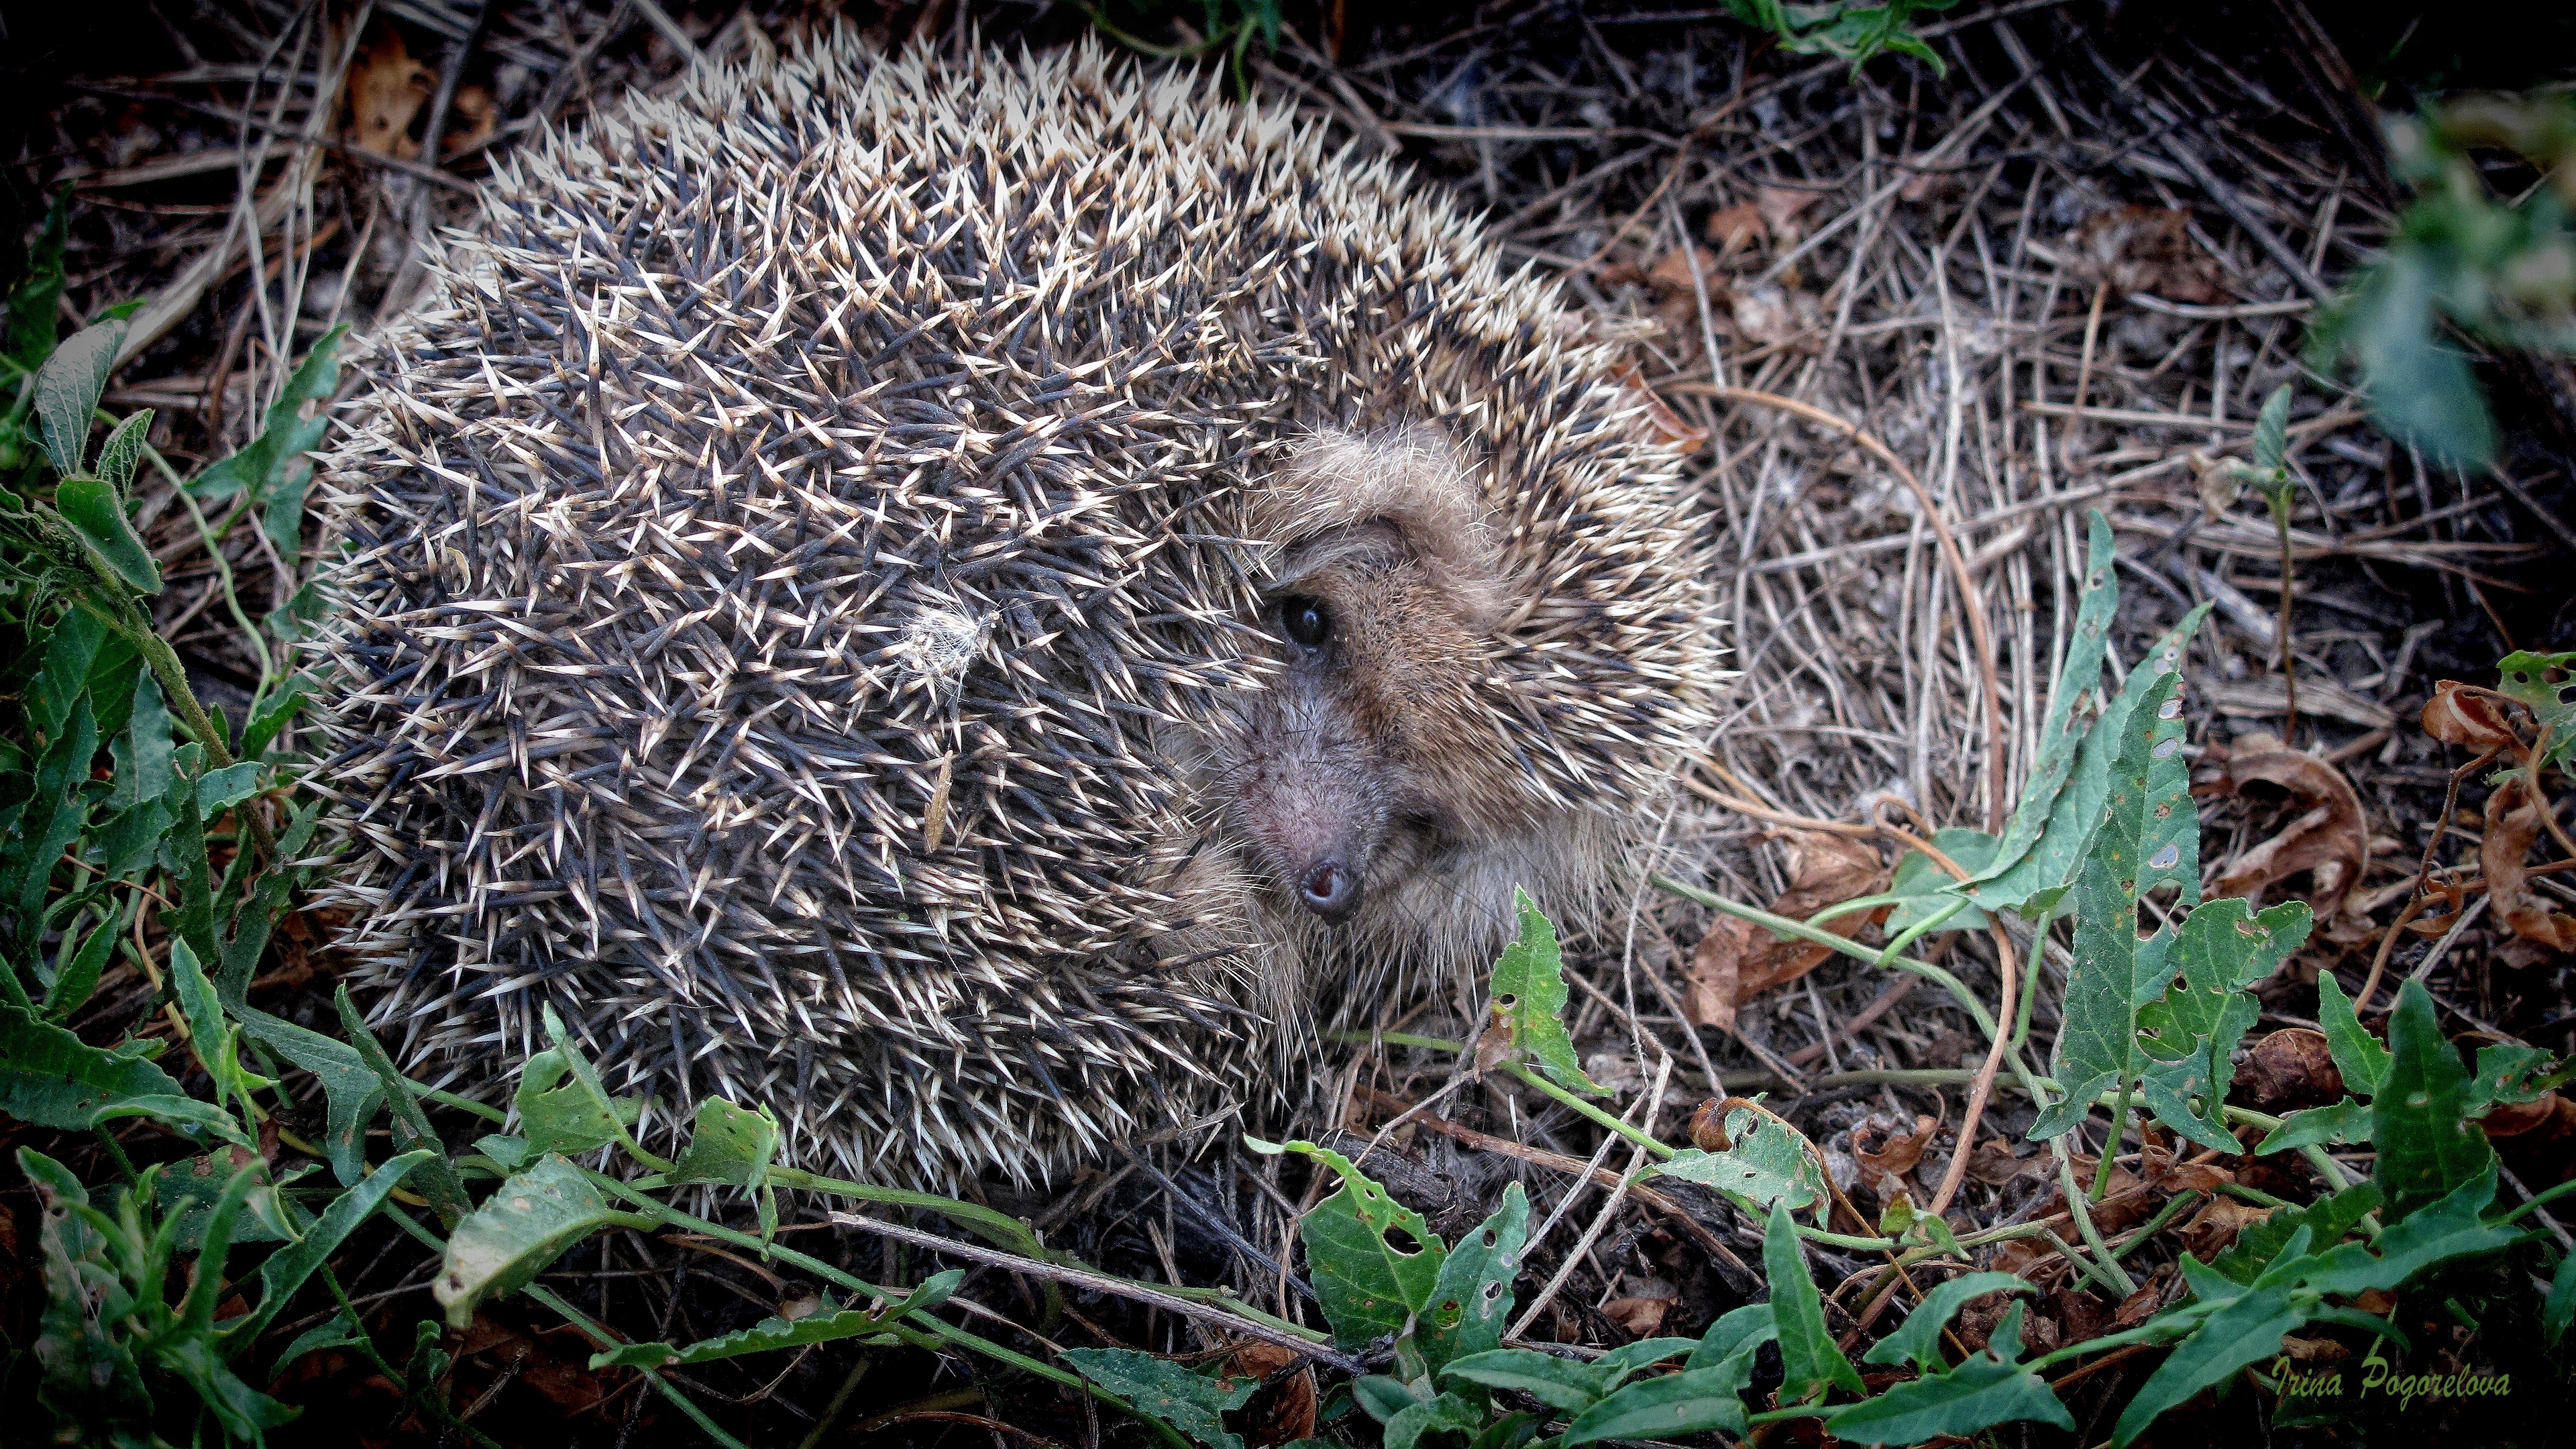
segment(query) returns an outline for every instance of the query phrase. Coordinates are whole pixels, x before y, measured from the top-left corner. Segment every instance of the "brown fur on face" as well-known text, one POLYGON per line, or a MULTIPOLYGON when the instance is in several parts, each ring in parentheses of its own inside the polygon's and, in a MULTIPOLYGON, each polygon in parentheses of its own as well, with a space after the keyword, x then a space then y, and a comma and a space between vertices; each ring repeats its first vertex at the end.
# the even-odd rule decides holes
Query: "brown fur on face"
POLYGON ((1604 828, 1541 783, 1512 732, 1513 706, 1497 678, 1498 632, 1523 603, 1503 574, 1477 482, 1438 433, 1422 426, 1372 438, 1327 432, 1305 443, 1278 474, 1261 510, 1264 533, 1281 545, 1263 620, 1282 668, 1267 690, 1243 699, 1212 752, 1213 800, 1265 941, 1276 943, 1268 975, 1274 1007, 1308 1007, 1318 968, 1328 962, 1467 966, 1499 947, 1516 884, 1562 913, 1589 894, 1603 854, 1604 828), (1318 645, 1298 640, 1290 620, 1303 610, 1326 617, 1330 633, 1318 645))

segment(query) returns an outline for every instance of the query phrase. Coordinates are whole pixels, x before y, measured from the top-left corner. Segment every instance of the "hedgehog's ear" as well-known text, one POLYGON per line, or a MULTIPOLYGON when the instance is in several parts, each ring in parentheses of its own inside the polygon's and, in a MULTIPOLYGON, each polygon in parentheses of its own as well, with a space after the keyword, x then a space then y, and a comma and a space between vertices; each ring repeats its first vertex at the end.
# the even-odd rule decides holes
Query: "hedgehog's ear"
POLYGON ((1468 620, 1484 628, 1509 610, 1496 543, 1486 522, 1483 492, 1446 438, 1431 426, 1418 424, 1400 430, 1366 436, 1339 431, 1321 431, 1298 444, 1264 496, 1265 533, 1298 552, 1335 537, 1395 535, 1407 551, 1438 574, 1468 620))

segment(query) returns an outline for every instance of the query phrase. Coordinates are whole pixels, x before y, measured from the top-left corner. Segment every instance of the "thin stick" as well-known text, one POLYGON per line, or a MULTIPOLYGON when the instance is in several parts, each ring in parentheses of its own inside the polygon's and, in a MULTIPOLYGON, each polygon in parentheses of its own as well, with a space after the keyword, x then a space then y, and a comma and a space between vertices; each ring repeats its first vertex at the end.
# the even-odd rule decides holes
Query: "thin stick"
MULTIPOLYGON (((1580 1240, 1568 1254, 1540 1294, 1508 1331, 1507 1338, 1524 1338, 1531 1323, 1549 1305, 1615 1215, 1630 1191, 1630 1181, 1644 1165, 1645 1149, 1641 1144, 1632 1153, 1629 1165, 1580 1240)), ((1661 1058, 1645 1116, 1644 1129, 1650 1136, 1674 1059, 1667 1053, 1661 1058)))

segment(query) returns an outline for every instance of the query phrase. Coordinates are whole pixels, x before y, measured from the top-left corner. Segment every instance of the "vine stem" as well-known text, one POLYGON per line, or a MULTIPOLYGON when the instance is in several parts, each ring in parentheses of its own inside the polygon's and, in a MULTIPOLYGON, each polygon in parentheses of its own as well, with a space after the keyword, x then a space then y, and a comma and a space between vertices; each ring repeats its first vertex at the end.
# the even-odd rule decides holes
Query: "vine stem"
POLYGON ((2277 627, 2280 638, 2280 659, 2285 685, 2285 712, 2284 741, 2294 749, 2298 720, 2298 706, 2291 630, 2293 555, 2290 532, 2290 491, 2284 486, 2274 489, 2270 501, 2279 541, 2282 573, 2277 627))

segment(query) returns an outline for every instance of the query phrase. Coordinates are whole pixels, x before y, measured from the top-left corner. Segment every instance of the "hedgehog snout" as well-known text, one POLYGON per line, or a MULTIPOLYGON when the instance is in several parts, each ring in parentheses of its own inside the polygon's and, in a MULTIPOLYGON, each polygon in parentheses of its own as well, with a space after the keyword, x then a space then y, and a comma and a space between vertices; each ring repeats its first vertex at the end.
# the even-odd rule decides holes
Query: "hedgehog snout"
POLYGON ((1387 833, 1388 820, 1375 753, 1331 702, 1292 683, 1238 740, 1228 775, 1229 811, 1276 888, 1302 908, 1332 925, 1348 921, 1359 909, 1368 889, 1371 866, 1387 833))

